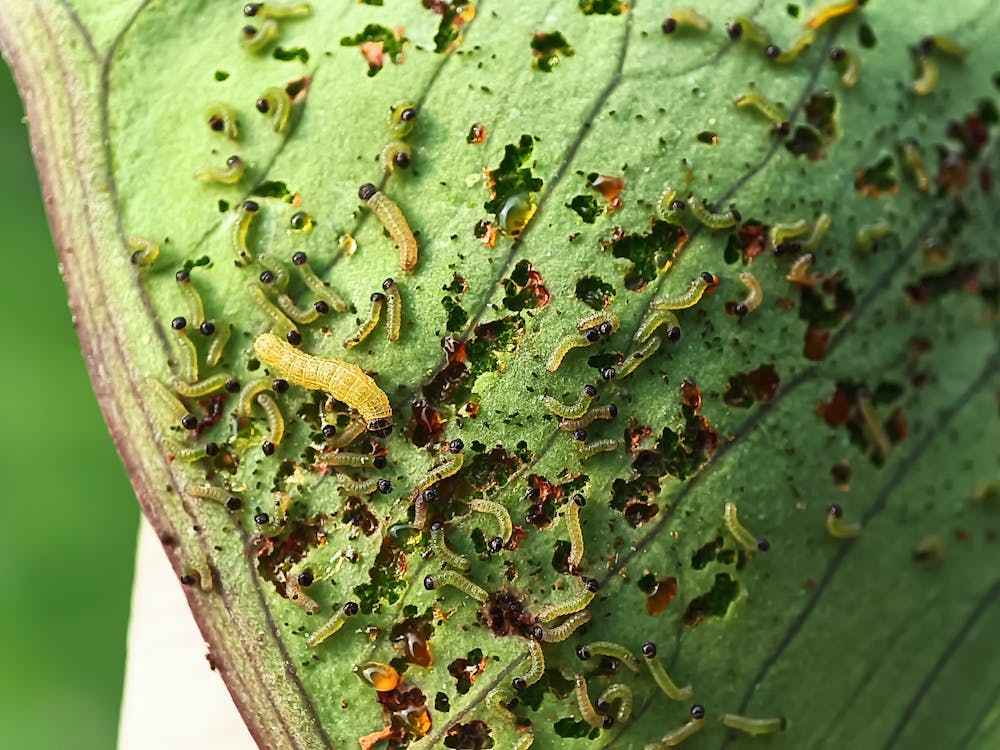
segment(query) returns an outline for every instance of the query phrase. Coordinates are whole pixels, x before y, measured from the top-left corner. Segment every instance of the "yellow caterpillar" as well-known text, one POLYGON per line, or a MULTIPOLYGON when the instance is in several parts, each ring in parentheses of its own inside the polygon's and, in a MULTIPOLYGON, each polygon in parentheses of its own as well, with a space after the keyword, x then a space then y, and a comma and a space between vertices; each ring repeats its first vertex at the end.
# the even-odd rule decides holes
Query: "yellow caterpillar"
POLYGON ((365 422, 367 429, 377 437, 386 437, 392 432, 392 412, 387 396, 368 375, 355 365, 338 360, 319 357, 302 352, 271 333, 263 333, 254 342, 255 353, 263 363, 276 370, 288 381, 312 390, 320 390, 358 410, 365 422))

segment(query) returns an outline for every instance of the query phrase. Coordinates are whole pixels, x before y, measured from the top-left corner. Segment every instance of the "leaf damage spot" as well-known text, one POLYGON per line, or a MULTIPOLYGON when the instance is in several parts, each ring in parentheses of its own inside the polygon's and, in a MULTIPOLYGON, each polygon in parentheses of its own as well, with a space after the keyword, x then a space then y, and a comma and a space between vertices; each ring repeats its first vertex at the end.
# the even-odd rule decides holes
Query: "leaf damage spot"
POLYGON ((723 396, 724 402, 730 406, 740 408, 748 408, 755 402, 762 404, 769 404, 777 394, 780 384, 780 377, 772 365, 763 365, 751 371, 736 373, 730 377, 723 396))
POLYGON ((545 286, 542 276, 527 259, 522 259, 517 263, 510 276, 501 281, 505 294, 502 303, 507 310, 517 312, 527 309, 541 309, 547 306, 551 299, 551 294, 545 286))
POLYGON ((462 42, 462 30, 475 17, 476 11, 474 3, 463 0, 422 0, 423 7, 442 17, 433 39, 435 52, 439 54, 448 53, 457 47, 462 42))
POLYGON ((575 297, 593 310, 603 310, 609 308, 615 297, 615 291, 613 286, 596 276, 585 276, 578 279, 575 288, 575 297))
POLYGON ((567 58, 575 56, 575 51, 560 31, 540 32, 533 35, 530 45, 533 56, 532 66, 536 69, 543 72, 552 72, 560 62, 561 58, 567 58))
POLYGON ((729 575, 725 573, 720 573, 715 575, 715 580, 711 589, 706 593, 693 599, 689 604, 681 618, 681 622, 687 627, 694 628, 709 618, 721 618, 726 615, 731 604, 739 595, 739 584, 729 575))
POLYGON ((340 39, 340 45, 346 47, 359 47, 362 55, 368 63, 367 75, 372 78, 383 69, 385 57, 395 64, 402 64, 405 60, 404 46, 408 41, 401 27, 393 30, 378 24, 368 24, 362 31, 352 36, 345 36, 340 39))
POLYGON ((495 226, 509 236, 515 237, 521 234, 538 208, 534 197, 543 185, 543 179, 533 176, 535 138, 524 133, 516 144, 506 144, 502 159, 496 168, 486 171, 486 184, 492 197, 483 204, 485 210, 493 214, 495 226))
POLYGON ((660 274, 667 272, 680 255, 687 243, 689 236, 684 227, 654 217, 651 222, 650 230, 644 234, 629 234, 619 227, 615 228, 610 238, 601 241, 602 250, 611 250, 613 257, 626 259, 630 262, 624 273, 624 282, 627 289, 634 291, 640 291, 660 274))

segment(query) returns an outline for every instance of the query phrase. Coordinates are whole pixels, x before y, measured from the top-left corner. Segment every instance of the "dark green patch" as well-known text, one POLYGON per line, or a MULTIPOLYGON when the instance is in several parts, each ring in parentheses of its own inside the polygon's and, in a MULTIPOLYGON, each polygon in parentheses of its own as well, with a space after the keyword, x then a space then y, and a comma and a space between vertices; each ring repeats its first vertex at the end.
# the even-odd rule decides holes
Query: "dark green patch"
POLYGON ((505 308, 513 312, 517 312, 527 309, 543 308, 549 303, 551 296, 540 273, 534 269, 528 260, 523 259, 517 263, 510 277, 501 281, 505 294, 502 304, 505 308))
POLYGON ((462 330, 467 323, 469 318, 468 313, 461 305, 457 298, 453 296, 446 296, 442 298, 441 303, 446 312, 446 330, 450 333, 456 333, 462 330))
POLYGON ((564 205, 576 212, 583 221, 588 224, 593 224, 597 216, 603 213, 603 208, 597 198, 591 195, 577 195, 568 203, 564 205))
POLYGON ((875 47, 877 43, 877 38, 873 30, 869 24, 863 21, 859 26, 857 31, 859 44, 866 49, 871 49, 875 47))
MULTIPOLYGON (((377 24, 369 24, 362 31, 355 35, 342 37, 339 45, 347 47, 360 46, 366 43, 372 43, 381 44, 384 55, 395 64, 400 64, 404 58, 404 47, 408 39, 404 36, 397 39, 393 30, 377 24)), ((382 68, 381 64, 369 59, 369 65, 367 73, 369 77, 375 76, 382 68)))
POLYGON ((286 49, 279 46, 272 53, 274 58, 283 61, 291 61, 298 60, 304 64, 308 62, 309 58, 309 53, 307 49, 300 47, 290 48, 286 49))
MULTIPOLYGON (((355 587, 354 590, 361 613, 370 614, 378 609, 381 603, 394 604, 405 590, 406 586, 404 573, 406 568, 406 554, 391 537, 387 536, 383 538, 380 550, 368 572, 370 578, 369 582, 355 587)), ((419 539, 418 535, 410 538, 410 544, 419 539)))
POLYGON ((695 570, 702 570, 709 564, 717 559, 719 552, 723 548, 724 544, 723 537, 719 536, 699 548, 692 554, 691 567, 695 570))
POLYGON ((696 141, 705 145, 714 146, 718 144, 719 139, 718 134, 712 131, 705 130, 698 133, 695 137, 696 141))
POLYGON ((873 164, 858 171, 855 177, 854 185, 856 190, 862 195, 876 198, 886 194, 895 194, 899 192, 899 183, 895 175, 895 161, 891 155, 886 154, 873 164))
POLYGON ((270 198, 289 201, 292 197, 292 193, 285 182, 281 181, 266 181, 257 185, 251 190, 250 195, 255 197, 270 198))
POLYGON ((187 271, 197 267, 207 267, 213 265, 209 256, 202 256, 196 259, 185 259, 183 266, 187 271))
POLYGON ((226 201, 221 198, 218 202, 218 209, 220 213, 226 213, 230 208, 230 204, 226 201))
POLYGON ((803 106, 803 110, 806 120, 820 135, 827 143, 832 142, 837 136, 836 114, 837 108, 837 101, 835 95, 830 90, 824 90, 816 93, 809 97, 803 106))
POLYGON ((530 45, 534 56, 533 67, 543 72, 551 72, 559 63, 562 57, 572 57, 576 52, 560 31, 536 33, 532 38, 530 45))
POLYGON ((587 15, 619 15, 625 10, 625 4, 620 0, 579 0, 578 5, 579 10, 587 15))
POLYGON ((816 129, 809 125, 801 125, 796 127, 791 136, 785 143, 786 149, 795 156, 804 156, 811 161, 816 161, 825 158, 824 142, 821 135, 816 129))
POLYGON ((575 719, 570 717, 565 717, 555 722, 553 727, 555 732, 559 737, 566 738, 596 738, 599 734, 600 730, 592 727, 584 721, 575 719))
POLYGON ((461 41, 461 29, 471 18, 474 13, 474 5, 466 0, 453 0, 449 3, 445 0, 422 0, 423 7, 441 15, 439 26, 433 38, 436 53, 446 53, 461 41))
POLYGON ((505 145, 504 154, 499 165, 488 172, 487 181, 492 197, 484 203, 484 209, 498 217, 508 200, 516 196, 536 193, 543 185, 542 179, 532 176, 533 152, 535 140, 531 135, 523 134, 517 144, 505 145))
POLYGON ((707 593, 692 600, 689 604, 680 621, 688 627, 695 627, 708 618, 713 617, 720 618, 725 616, 731 604, 739 596, 739 584, 727 574, 723 573, 715 575, 715 581, 711 589, 707 593))
POLYGON ((617 227, 610 238, 601 240, 602 249, 611 250, 614 257, 628 259, 631 263, 624 273, 625 287, 633 291, 639 291, 669 268, 676 259, 688 241, 688 233, 682 226, 654 218, 649 231, 644 234, 628 234, 617 227))
POLYGON ((614 287, 597 276, 585 276, 578 280, 575 287, 575 297, 593 310, 603 310, 610 306, 615 297, 614 287))
POLYGON ((794 3, 790 3, 786 5, 786 11, 789 16, 793 18, 798 18, 800 14, 800 6, 794 3))
POLYGON ((380 7, 384 5, 384 0, 359 0, 364 4, 372 6, 376 6, 380 7))
POLYGON ((229 72, 221 70, 216 70, 214 74, 214 79, 219 82, 227 80, 230 76, 229 72))

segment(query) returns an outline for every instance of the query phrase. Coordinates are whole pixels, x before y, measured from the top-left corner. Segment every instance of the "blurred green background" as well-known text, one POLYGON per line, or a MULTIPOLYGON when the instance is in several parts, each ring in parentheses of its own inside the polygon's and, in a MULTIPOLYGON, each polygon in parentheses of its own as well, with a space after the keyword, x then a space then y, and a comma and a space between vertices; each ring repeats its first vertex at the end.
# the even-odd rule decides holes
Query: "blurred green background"
POLYGON ((4 422, 0 435, 0 475, 3 479, 2 505, 9 532, 0 549, 0 748, 102 750, 114 748, 125 655, 126 631, 139 508, 95 401, 70 315, 30 153, 23 111, 8 68, 0 61, 0 222, 6 238, 2 243, 3 292, 0 296, 0 345, 8 381, 0 394, 4 422))

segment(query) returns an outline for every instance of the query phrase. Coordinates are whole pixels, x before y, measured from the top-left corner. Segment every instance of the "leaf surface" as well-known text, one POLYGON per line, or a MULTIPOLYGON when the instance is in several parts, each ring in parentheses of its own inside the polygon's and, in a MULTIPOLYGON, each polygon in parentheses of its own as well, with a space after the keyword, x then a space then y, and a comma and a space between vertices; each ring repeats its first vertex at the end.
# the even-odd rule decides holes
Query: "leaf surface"
POLYGON ((997 532, 997 262, 993 184, 997 114, 991 44, 1000 25, 1000 10, 985 0, 958 0, 945 15, 925 4, 876 2, 819 26, 814 43, 790 63, 771 61, 757 42, 726 36, 727 18, 752 18, 787 52, 817 6, 709 0, 697 6, 713 27, 660 30, 666 12, 658 3, 317 3, 306 17, 277 20, 277 37, 255 53, 239 44, 243 26, 268 20, 243 17, 238 3, 152 2, 131 5, 93 0, 7 6, 0 40, 23 93, 54 234, 95 388, 140 500, 183 580, 216 664, 262 748, 342 748, 374 745, 421 748, 556 747, 642 747, 687 722, 692 701, 708 712, 691 746, 748 747, 761 741, 718 723, 723 712, 788 719, 770 747, 992 747, 999 739, 1000 663, 990 657, 1000 619, 997 532), (300 326, 303 351, 360 365, 389 397, 396 430, 384 441, 362 434, 349 452, 388 456, 385 470, 336 468, 322 425, 348 426, 351 410, 297 385, 271 393, 285 419, 285 434, 271 457, 260 446, 274 436, 262 408, 238 419, 237 394, 224 391, 183 401, 201 425, 187 432, 169 414, 146 379, 169 385, 184 372, 187 349, 170 321, 193 314, 175 272, 186 269, 216 333, 189 332, 203 377, 223 373, 246 385, 283 376, 256 359, 254 338, 275 326, 248 292, 248 284, 275 300, 282 270, 299 308, 316 302, 291 260, 296 251, 352 308, 300 326), (600 584, 586 626, 561 643, 544 643, 545 673, 514 705, 517 726, 489 706, 488 694, 531 672, 527 637, 542 607, 576 597, 582 575, 600 584), (694 307, 678 310, 679 342, 657 329, 662 346, 627 377, 621 376, 652 301, 681 294, 705 270, 721 282, 694 307), (620 440, 613 450, 587 458, 540 397, 569 402, 590 382, 618 416, 587 426, 587 441, 620 440), (669 701, 642 663, 637 674, 610 659, 578 660, 576 645, 607 639, 639 656, 648 640, 678 685, 694 685, 693 700, 669 701), (381 186, 415 231, 420 257, 413 274, 401 273, 396 246, 357 194, 364 182, 381 186), (626 683, 635 699, 631 717, 603 730, 585 724, 572 685, 583 673, 594 700, 612 682, 626 683), (402 336, 391 343, 380 326, 356 348, 342 347, 390 276, 402 297, 402 336), (387 115, 403 99, 416 109, 411 166, 383 176, 377 158, 392 137, 387 115), (450 548, 471 560, 468 578, 491 593, 486 607, 452 586, 426 589, 448 556, 430 540, 438 522, 450 548), (621 328, 546 370, 549 354, 599 308, 620 316, 621 328), (741 216, 734 228, 704 226, 689 209, 663 215, 663 183, 741 216), (476 497, 502 504, 513 518, 515 537, 501 552, 487 550, 498 521, 467 506, 476 497), (786 279, 822 213, 832 217, 805 285, 786 279), (368 660, 389 663, 403 675, 399 688, 378 693, 351 671, 368 660), (448 442, 464 441, 462 469, 432 485, 437 499, 416 501, 422 476, 449 461, 448 442), (579 572, 567 569, 569 501, 579 491, 584 550, 579 572), (750 90, 786 108, 791 127, 784 137, 762 113, 733 101, 750 90), (291 116, 281 131, 256 103, 271 86, 292 90, 291 116), (243 200, 259 204, 246 240, 254 262, 241 266, 232 240, 243 200), (768 552, 744 550, 722 520, 727 501, 768 552), (235 154, 247 169, 233 185, 192 178, 235 154), (361 612, 314 648, 305 640, 349 601, 361 612), (762 284, 763 302, 746 316, 733 315, 748 271, 762 284), (220 103, 236 113, 238 139, 212 130, 207 112, 220 103), (389 478, 393 491, 361 496, 338 476, 389 478), (832 503, 862 534, 839 540, 824 529, 832 503), (861 60, 857 86, 844 86, 835 47, 861 60), (131 263, 135 236, 162 248, 149 268, 131 263), (205 366, 210 340, 233 327, 218 366, 205 366), (767 234, 803 219, 809 232, 772 245, 767 234), (207 482, 222 492, 222 503, 193 497, 191 488, 207 482), (912 89, 933 64, 940 78, 925 97, 912 89), (948 39, 969 48, 966 58, 949 53, 948 39), (427 500, 424 530, 415 507, 427 500))

